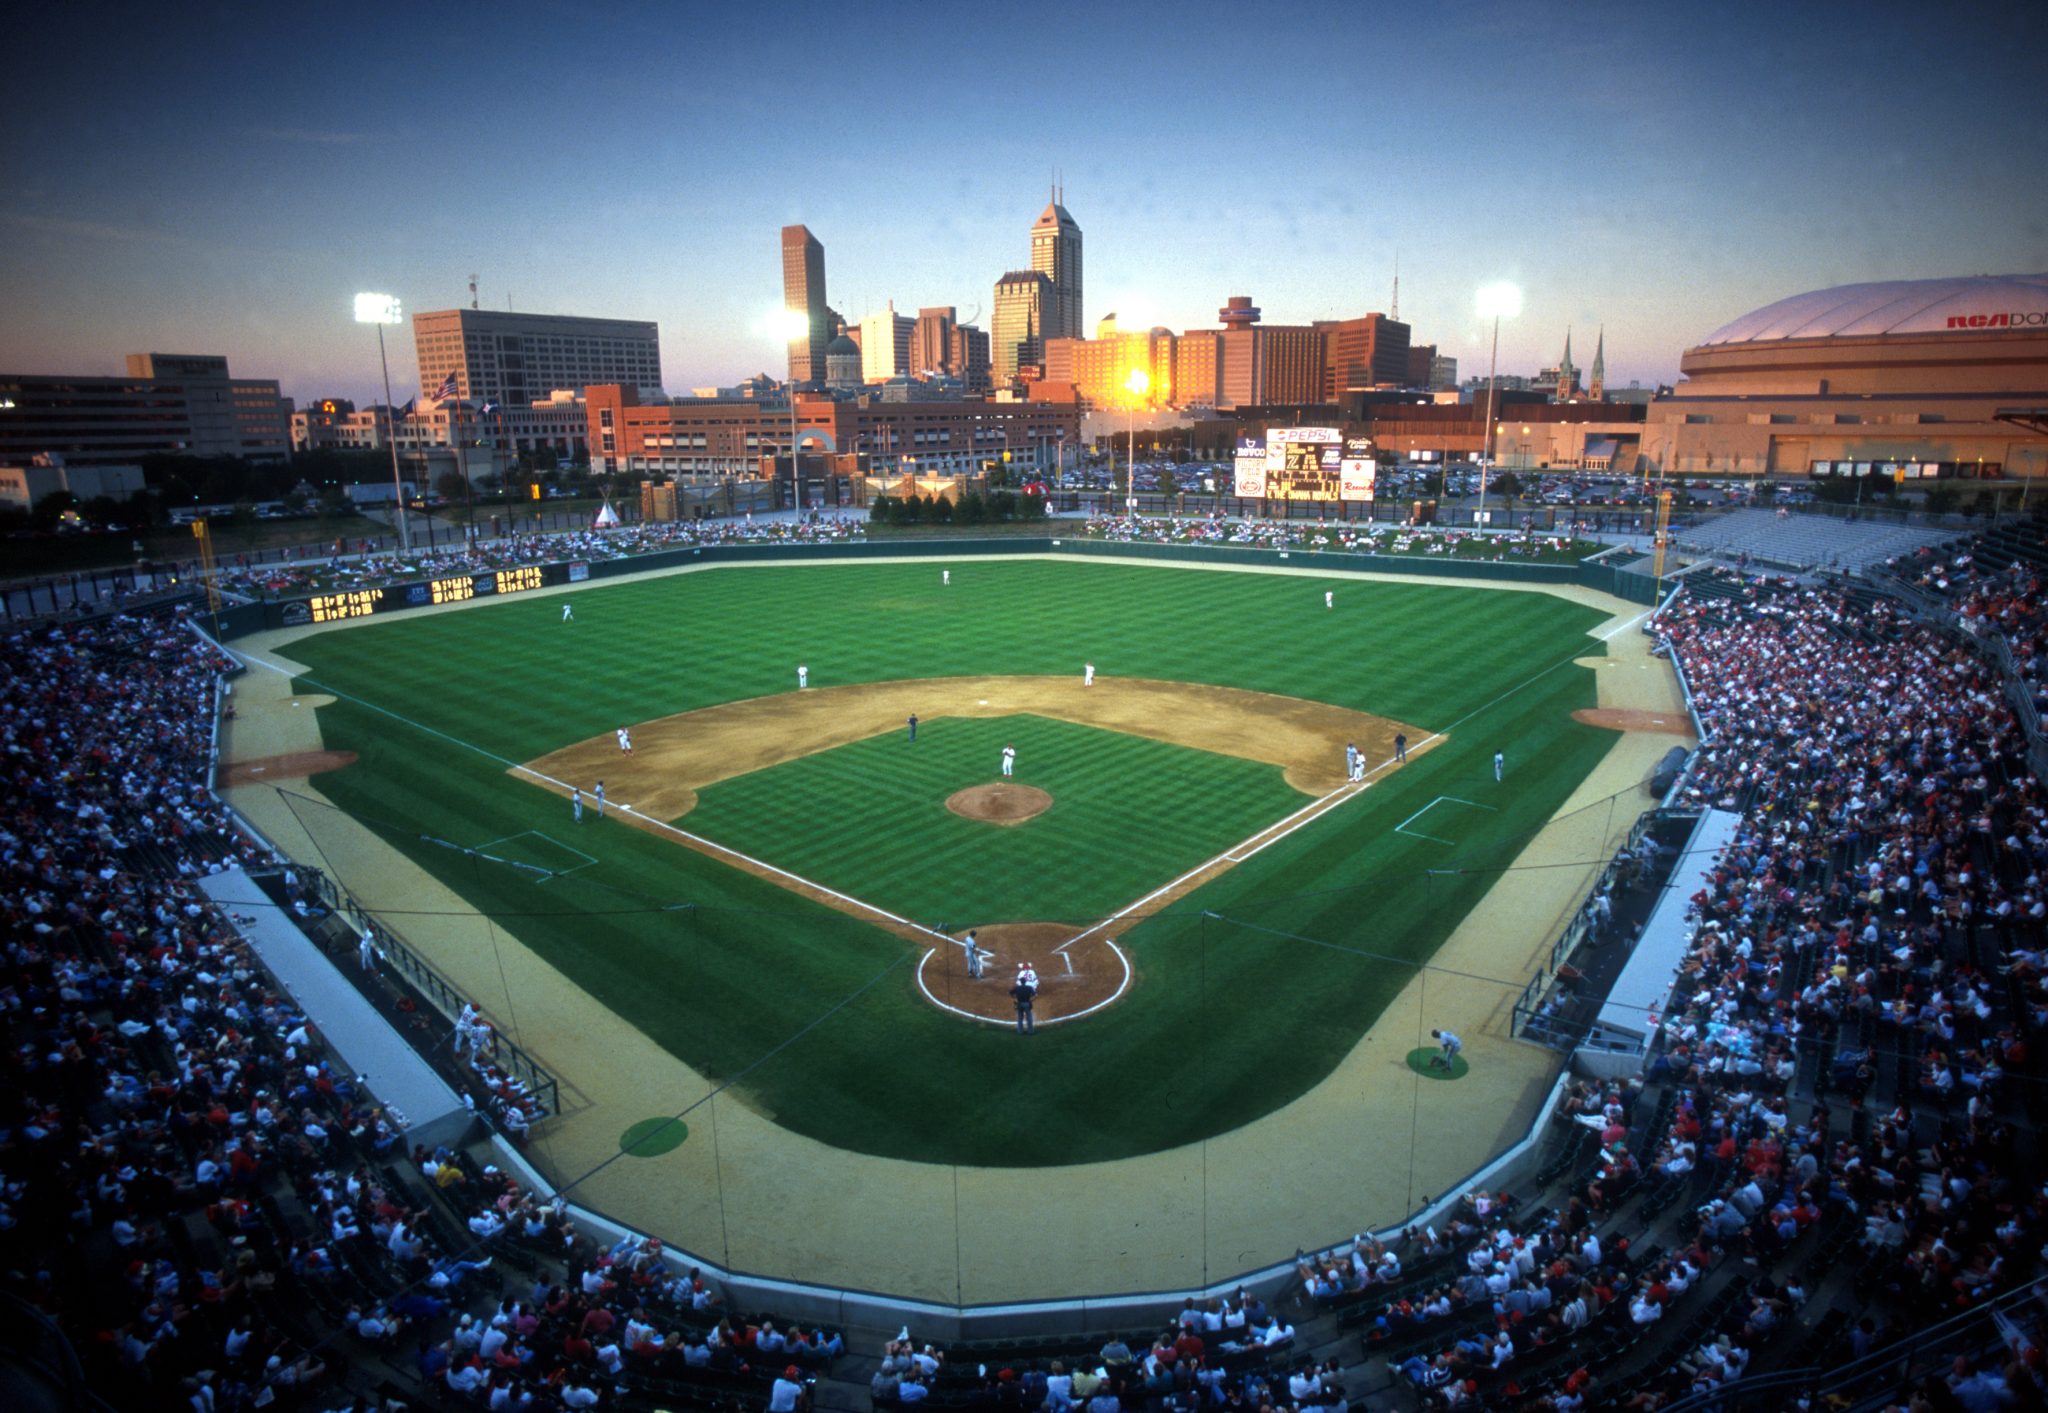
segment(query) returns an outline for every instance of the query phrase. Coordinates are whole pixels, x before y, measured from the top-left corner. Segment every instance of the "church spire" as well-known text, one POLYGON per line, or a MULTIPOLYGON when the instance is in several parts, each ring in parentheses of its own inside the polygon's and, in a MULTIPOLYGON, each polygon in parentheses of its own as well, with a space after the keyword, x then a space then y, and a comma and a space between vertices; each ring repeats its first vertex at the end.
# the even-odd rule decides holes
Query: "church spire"
POLYGON ((1604 326, 1602 324, 1596 345, 1596 353, 1590 373, 1589 395, 1594 402, 1604 400, 1605 371, 1604 366, 1604 326))
POLYGON ((1567 336, 1561 361, 1558 370, 1555 398, 1560 402, 1569 400, 1575 391, 1577 382, 1576 371, 1572 363, 1570 330, 1568 325, 1567 336))

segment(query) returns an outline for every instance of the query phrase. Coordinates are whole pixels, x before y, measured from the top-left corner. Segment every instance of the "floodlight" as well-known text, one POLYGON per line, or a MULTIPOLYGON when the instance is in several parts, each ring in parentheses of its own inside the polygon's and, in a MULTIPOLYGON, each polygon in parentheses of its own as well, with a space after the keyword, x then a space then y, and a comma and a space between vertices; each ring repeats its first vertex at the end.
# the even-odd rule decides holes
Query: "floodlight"
POLYGON ((1513 318, 1519 315, 1523 306, 1523 294, 1520 287, 1509 281, 1498 281, 1481 287, 1477 292, 1476 300, 1478 311, 1484 318, 1513 318))
POLYGON ((354 298, 354 320, 360 323, 397 325, 403 322, 400 300, 390 295, 374 293, 358 293, 354 298))

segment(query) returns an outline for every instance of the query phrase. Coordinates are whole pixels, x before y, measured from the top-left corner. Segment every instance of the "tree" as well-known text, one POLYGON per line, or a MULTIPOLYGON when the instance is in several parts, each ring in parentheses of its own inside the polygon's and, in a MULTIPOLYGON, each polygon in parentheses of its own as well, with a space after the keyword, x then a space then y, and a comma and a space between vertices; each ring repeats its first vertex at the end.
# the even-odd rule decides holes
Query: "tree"
POLYGON ((435 483, 435 490, 448 501, 458 501, 465 498, 469 489, 469 483, 459 471, 451 470, 440 474, 435 483))
POLYGON ((955 516, 955 508, 951 499, 941 494, 935 494, 931 503, 928 518, 932 523, 946 525, 952 524, 955 516))
POLYGON ((1042 520, 1046 514, 1046 501, 1043 496, 1036 494, 1027 494, 1019 501, 1018 517, 1025 520, 1042 520))
POLYGON ((47 530, 55 527, 66 513, 75 510, 78 504, 77 496, 67 490, 53 490, 35 502, 32 512, 32 519, 37 528, 47 530))
POLYGON ((955 517, 957 523, 970 524, 981 524, 987 519, 988 512, 985 500, 979 492, 969 492, 962 499, 955 517))
POLYGON ((1015 492, 1005 489, 996 492, 989 498, 990 518, 995 521, 1007 521, 1015 518, 1017 510, 1017 496, 1015 492))
POLYGON ((902 499, 902 518, 898 523, 909 525, 921 523, 925 507, 923 498, 912 493, 902 499))
POLYGON ((896 501, 886 493, 875 495, 870 504, 870 514, 869 518, 872 523, 885 524, 893 523, 896 501))

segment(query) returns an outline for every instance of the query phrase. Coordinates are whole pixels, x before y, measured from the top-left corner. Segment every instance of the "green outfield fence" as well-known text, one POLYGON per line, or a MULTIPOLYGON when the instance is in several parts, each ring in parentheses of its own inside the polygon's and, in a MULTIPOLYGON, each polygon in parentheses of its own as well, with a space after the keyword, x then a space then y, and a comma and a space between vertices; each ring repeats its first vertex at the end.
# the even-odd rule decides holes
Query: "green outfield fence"
MULTIPOLYGON (((1597 556, 1575 564, 1546 564, 1371 554, 1329 549, 1287 549, 1111 541, 1057 535, 1048 539, 1018 537, 865 541, 855 540, 799 544, 772 542, 700 546, 603 561, 565 561, 540 566, 543 588, 559 588, 631 574, 699 566, 903 558, 955 558, 969 556, 1065 555, 1155 561, 1167 564, 1218 564, 1303 569, 1332 574, 1384 574, 1525 584, 1578 585, 1647 606, 1659 602, 1661 580, 1601 562, 1597 556)), ((219 614, 220 635, 230 640, 261 631, 312 624, 311 595, 228 607, 219 614)), ((427 579, 375 588, 379 614, 427 605, 432 601, 427 579)))

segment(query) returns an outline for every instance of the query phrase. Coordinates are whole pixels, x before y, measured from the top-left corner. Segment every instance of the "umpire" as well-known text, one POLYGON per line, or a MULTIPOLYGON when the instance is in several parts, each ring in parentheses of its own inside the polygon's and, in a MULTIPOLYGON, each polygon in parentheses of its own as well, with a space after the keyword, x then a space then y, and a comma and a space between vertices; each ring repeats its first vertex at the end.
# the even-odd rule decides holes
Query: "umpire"
POLYGON ((1035 988, 1020 978, 1009 990, 1015 1005, 1017 1034, 1035 1034, 1034 1006, 1035 1000, 1035 988))

